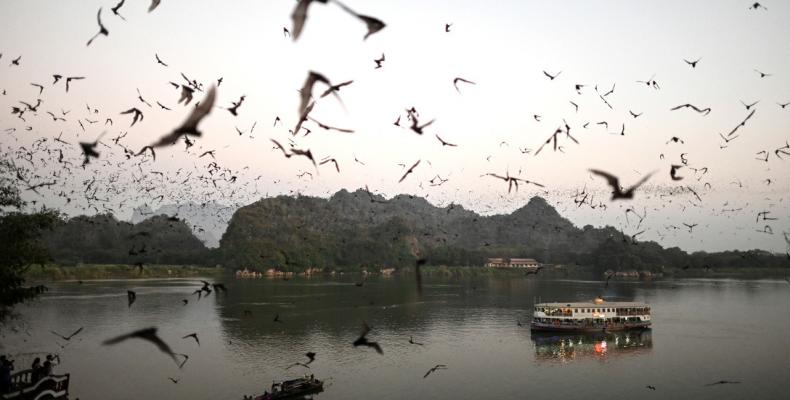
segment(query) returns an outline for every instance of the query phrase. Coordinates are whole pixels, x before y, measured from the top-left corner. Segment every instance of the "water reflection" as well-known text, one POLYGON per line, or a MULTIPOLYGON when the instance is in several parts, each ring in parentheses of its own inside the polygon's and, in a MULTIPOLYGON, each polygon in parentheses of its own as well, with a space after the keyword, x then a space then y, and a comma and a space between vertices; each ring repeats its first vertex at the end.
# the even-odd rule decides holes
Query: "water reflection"
POLYGON ((652 349, 652 334, 650 330, 642 330, 640 331, 628 331, 608 333, 579 334, 575 335, 551 333, 533 333, 531 336, 535 349, 536 360, 541 361, 553 360, 565 362, 569 362, 578 359, 587 359, 591 358, 600 359, 615 357, 648 354, 652 349))

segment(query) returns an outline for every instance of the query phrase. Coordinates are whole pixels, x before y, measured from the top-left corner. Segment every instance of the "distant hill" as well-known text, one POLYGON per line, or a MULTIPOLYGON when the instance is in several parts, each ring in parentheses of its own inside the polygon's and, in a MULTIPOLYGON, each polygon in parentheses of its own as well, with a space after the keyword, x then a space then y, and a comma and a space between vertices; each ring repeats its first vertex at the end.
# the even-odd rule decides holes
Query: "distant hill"
POLYGON ((234 208, 213 202, 207 202, 202 204, 188 203, 176 205, 164 205, 154 210, 147 205, 135 208, 130 221, 134 224, 140 223, 144 220, 156 215, 165 215, 171 217, 177 216, 179 218, 185 220, 193 233, 199 239, 209 248, 215 248, 219 246, 219 239, 223 234, 234 211, 234 208))
POLYGON ((590 226, 579 228, 563 217, 541 197, 534 197, 522 207, 507 215, 482 216, 456 205, 437 208, 421 197, 400 195, 388 200, 360 189, 354 192, 341 190, 328 199, 282 196, 264 199, 236 210, 220 243, 220 250, 224 264, 233 267, 273 266, 296 270, 308 267, 355 268, 388 266, 399 267, 414 265, 416 258, 426 258, 429 264, 481 266, 487 257, 532 257, 543 263, 575 264, 588 267, 595 272, 607 270, 660 270, 664 268, 702 268, 707 265, 737 267, 753 264, 758 260, 761 266, 782 266, 788 264, 780 257, 761 251, 707 254, 702 252, 690 255, 677 248, 665 249, 655 242, 637 242, 612 227, 597 228, 590 226))
POLYGON ((211 253, 192 233, 186 223, 180 220, 172 220, 164 216, 155 216, 136 224, 116 220, 112 215, 98 215, 90 217, 80 216, 72 218, 50 232, 46 232, 42 239, 54 261, 63 264, 89 263, 102 264, 134 264, 139 262, 155 264, 185 264, 210 265, 212 261, 211 253))

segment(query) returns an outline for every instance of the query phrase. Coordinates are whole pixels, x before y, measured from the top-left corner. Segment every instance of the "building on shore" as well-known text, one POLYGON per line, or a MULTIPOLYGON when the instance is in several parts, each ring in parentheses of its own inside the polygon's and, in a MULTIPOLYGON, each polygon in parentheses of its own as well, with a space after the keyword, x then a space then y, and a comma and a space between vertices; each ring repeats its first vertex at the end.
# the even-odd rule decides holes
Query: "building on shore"
POLYGON ((493 268, 497 268, 508 267, 508 260, 504 258, 488 258, 485 264, 485 267, 493 268))
POLYGON ((518 268, 534 268, 539 266, 539 263, 535 259, 529 258, 511 258, 509 261, 509 267, 518 268))
POLYGON ((512 258, 508 259, 504 258, 488 258, 485 264, 485 267, 494 268, 520 268, 533 269, 538 267, 539 263, 535 259, 529 258, 512 258))

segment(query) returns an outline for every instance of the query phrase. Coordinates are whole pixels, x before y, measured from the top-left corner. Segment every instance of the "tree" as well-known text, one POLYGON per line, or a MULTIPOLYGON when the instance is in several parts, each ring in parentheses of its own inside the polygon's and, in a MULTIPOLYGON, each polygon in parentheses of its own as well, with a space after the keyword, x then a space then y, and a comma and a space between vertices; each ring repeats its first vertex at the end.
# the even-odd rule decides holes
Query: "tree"
POLYGON ((31 265, 42 264, 50 260, 46 250, 39 242, 42 232, 55 226, 61 220, 57 211, 44 209, 35 213, 27 214, 22 212, 25 203, 21 198, 13 180, 7 177, 11 171, 15 171, 15 167, 7 161, 0 161, 0 324, 13 312, 13 307, 18 304, 33 299, 47 289, 43 286, 26 286, 24 277, 27 270, 31 265))

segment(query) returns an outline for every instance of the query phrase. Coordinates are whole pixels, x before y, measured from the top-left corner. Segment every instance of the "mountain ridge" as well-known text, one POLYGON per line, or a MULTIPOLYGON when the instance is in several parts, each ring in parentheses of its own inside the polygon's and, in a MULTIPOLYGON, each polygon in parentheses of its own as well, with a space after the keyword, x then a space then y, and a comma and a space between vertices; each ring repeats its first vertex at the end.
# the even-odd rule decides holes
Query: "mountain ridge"
POLYGON ((781 258, 764 251, 710 253, 700 252, 689 254, 676 247, 664 249, 659 243, 638 241, 610 226, 597 228, 590 225, 578 227, 562 215, 542 197, 536 196, 511 213, 484 216, 455 204, 439 207, 418 196, 398 195, 388 199, 360 188, 352 192, 341 190, 327 198, 304 196, 280 196, 262 199, 236 210, 220 243, 221 258, 228 266, 239 268, 259 265, 296 270, 309 267, 348 268, 387 267, 409 267, 420 257, 435 265, 482 266, 487 257, 530 257, 549 264, 573 264, 588 267, 595 271, 637 269, 653 270, 701 268, 716 261, 725 266, 730 266, 745 254, 766 258, 767 265, 780 265, 781 258), (710 258, 717 255, 735 254, 719 261, 710 258))

